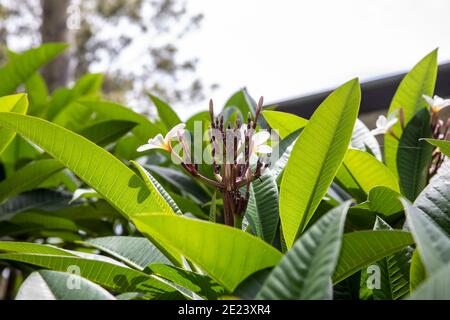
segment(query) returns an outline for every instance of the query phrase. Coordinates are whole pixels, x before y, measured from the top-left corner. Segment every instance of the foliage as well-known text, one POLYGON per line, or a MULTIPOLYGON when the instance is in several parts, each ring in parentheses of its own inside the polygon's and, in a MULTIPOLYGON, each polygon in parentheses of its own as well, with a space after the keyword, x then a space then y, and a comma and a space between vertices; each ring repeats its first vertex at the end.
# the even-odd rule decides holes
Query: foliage
POLYGON ((217 299, 228 297, 258 299, 449 299, 448 282, 450 251, 450 177, 449 144, 433 108, 428 108, 421 94, 432 95, 434 88, 436 50, 423 59, 405 78, 397 90, 389 112, 399 115, 395 126, 385 131, 385 163, 373 133, 357 119, 360 99, 359 81, 354 79, 337 88, 318 108, 309 121, 274 110, 261 110, 263 99, 256 103, 244 89, 234 94, 217 116, 213 109, 191 116, 185 128, 171 106, 154 95, 147 96, 157 107, 160 120, 152 121, 122 105, 102 99, 102 75, 86 74, 70 88, 58 88, 50 97, 36 71, 63 49, 64 45, 47 45, 16 56, 0 72, 3 88, 0 106, 0 271, 7 270, 3 279, 13 291, 5 294, 16 299, 217 299), (239 146, 224 153, 233 155, 231 164, 220 165, 216 137, 196 145, 194 127, 216 129, 225 135, 228 124, 234 133, 243 132, 227 141, 240 141, 239 146), (198 145, 205 149, 211 163, 188 163, 198 145), (265 129, 274 129, 270 143, 261 143, 265 129), (14 93, 23 82, 26 93, 14 93), (192 132, 193 144, 183 135, 192 132), (189 152, 176 153, 176 146, 189 152), (404 151, 405 147, 415 147, 414 151, 404 151), (72 290, 71 285, 79 285, 80 290, 72 290))

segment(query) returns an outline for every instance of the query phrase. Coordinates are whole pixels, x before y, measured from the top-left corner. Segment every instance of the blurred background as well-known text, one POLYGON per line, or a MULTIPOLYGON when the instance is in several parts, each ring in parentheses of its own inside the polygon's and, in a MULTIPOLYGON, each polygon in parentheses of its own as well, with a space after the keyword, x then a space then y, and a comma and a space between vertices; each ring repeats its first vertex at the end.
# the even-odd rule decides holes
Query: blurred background
POLYGON ((144 113, 153 115, 152 106, 144 92, 150 92, 171 103, 183 119, 206 107, 208 99, 213 98, 220 107, 234 91, 244 87, 255 97, 263 95, 268 104, 276 104, 282 110, 308 117, 331 89, 358 75, 363 83, 363 99, 362 112, 370 126, 377 114, 385 111, 403 73, 409 70, 427 53, 438 47, 440 65, 437 93, 444 96, 450 95, 450 67, 446 62, 450 61, 450 27, 448 18, 450 0, 340 0, 293 1, 285 0, 230 0, 226 1, 174 0, 0 0, 0 42, 2 46, 1 62, 5 60, 5 48, 21 51, 48 41, 62 41, 71 43, 71 50, 42 71, 51 89, 69 84, 86 72, 106 73, 105 91, 110 99, 126 104, 144 113))

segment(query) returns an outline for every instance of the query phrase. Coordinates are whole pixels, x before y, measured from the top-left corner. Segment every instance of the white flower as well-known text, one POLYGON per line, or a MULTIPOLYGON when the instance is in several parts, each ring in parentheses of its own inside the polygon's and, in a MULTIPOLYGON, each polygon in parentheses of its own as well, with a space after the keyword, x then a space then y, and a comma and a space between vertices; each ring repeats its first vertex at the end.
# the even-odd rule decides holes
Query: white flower
POLYGON ((182 136, 184 133, 185 124, 184 123, 180 123, 173 128, 167 133, 165 137, 164 137, 160 134, 159 134, 155 137, 148 140, 148 143, 141 146, 137 148, 137 151, 140 152, 152 149, 162 149, 170 152, 172 148, 171 145, 171 141, 177 136, 182 136))
POLYGON ((439 112, 442 108, 444 108, 448 106, 450 106, 450 99, 444 99, 436 95, 432 98, 426 95, 422 95, 422 96, 426 101, 431 108, 432 112, 435 113, 439 112))
POLYGON ((396 124, 398 120, 397 116, 398 114, 398 110, 396 110, 390 114, 387 118, 381 114, 378 118, 376 122, 376 128, 372 130, 371 131, 372 135, 374 135, 385 134, 392 126, 396 124))
MULTIPOLYGON (((250 159, 250 164, 256 164, 259 157, 258 154, 270 154, 272 151, 272 147, 266 144, 270 137, 270 133, 267 131, 260 131, 252 135, 252 140, 250 144, 249 153, 250 159)), ((241 134, 241 138, 239 141, 238 150, 239 148, 239 155, 237 161, 239 164, 242 160, 243 162, 245 139, 246 125, 242 125, 240 129, 241 134)))
POLYGON ((97 191, 91 188, 87 189, 79 188, 74 191, 72 198, 69 202, 69 204, 82 197, 89 198, 96 197, 98 196, 97 191))

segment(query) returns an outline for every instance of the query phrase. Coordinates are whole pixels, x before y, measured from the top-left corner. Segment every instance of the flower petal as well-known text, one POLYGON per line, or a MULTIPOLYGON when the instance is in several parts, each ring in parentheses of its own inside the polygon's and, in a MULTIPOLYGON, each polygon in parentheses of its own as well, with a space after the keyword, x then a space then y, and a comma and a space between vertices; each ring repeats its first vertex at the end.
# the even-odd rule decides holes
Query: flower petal
POLYGON ((380 115, 376 121, 376 127, 379 128, 384 128, 386 126, 387 120, 385 116, 384 115, 380 115))
POLYGON ((165 149, 163 145, 151 143, 149 143, 147 144, 142 145, 137 148, 137 151, 140 152, 146 151, 152 149, 165 149))

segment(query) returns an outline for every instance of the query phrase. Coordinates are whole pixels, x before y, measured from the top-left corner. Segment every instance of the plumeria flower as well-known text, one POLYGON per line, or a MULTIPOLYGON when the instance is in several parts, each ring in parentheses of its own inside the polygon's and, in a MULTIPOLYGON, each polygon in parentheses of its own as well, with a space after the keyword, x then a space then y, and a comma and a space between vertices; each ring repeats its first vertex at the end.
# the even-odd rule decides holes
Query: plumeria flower
POLYGON ((173 128, 167 133, 164 138, 161 133, 157 135, 153 138, 149 139, 147 144, 142 145, 136 149, 139 152, 141 152, 152 149, 161 149, 165 150, 169 152, 172 150, 171 141, 178 136, 183 136, 185 129, 185 123, 180 123, 173 128))
POLYGON ((390 128, 397 123, 398 119, 398 110, 396 110, 386 118, 386 117, 382 115, 379 116, 376 122, 376 128, 372 130, 371 131, 372 135, 375 135, 384 134, 389 131, 390 128))
POLYGON ((432 98, 426 95, 422 95, 422 96, 426 101, 431 108, 432 113, 437 113, 442 109, 448 106, 450 106, 450 99, 444 99, 436 95, 432 98))
MULTIPOLYGON (((270 137, 270 133, 267 131, 260 131, 252 135, 252 139, 249 150, 250 164, 256 164, 258 160, 260 154, 270 154, 272 151, 272 147, 266 144, 270 137)), ((239 141, 238 149, 240 150, 237 162, 243 161, 244 153, 245 137, 245 133, 247 129, 246 125, 242 125, 240 129, 241 134, 241 138, 239 141)))

